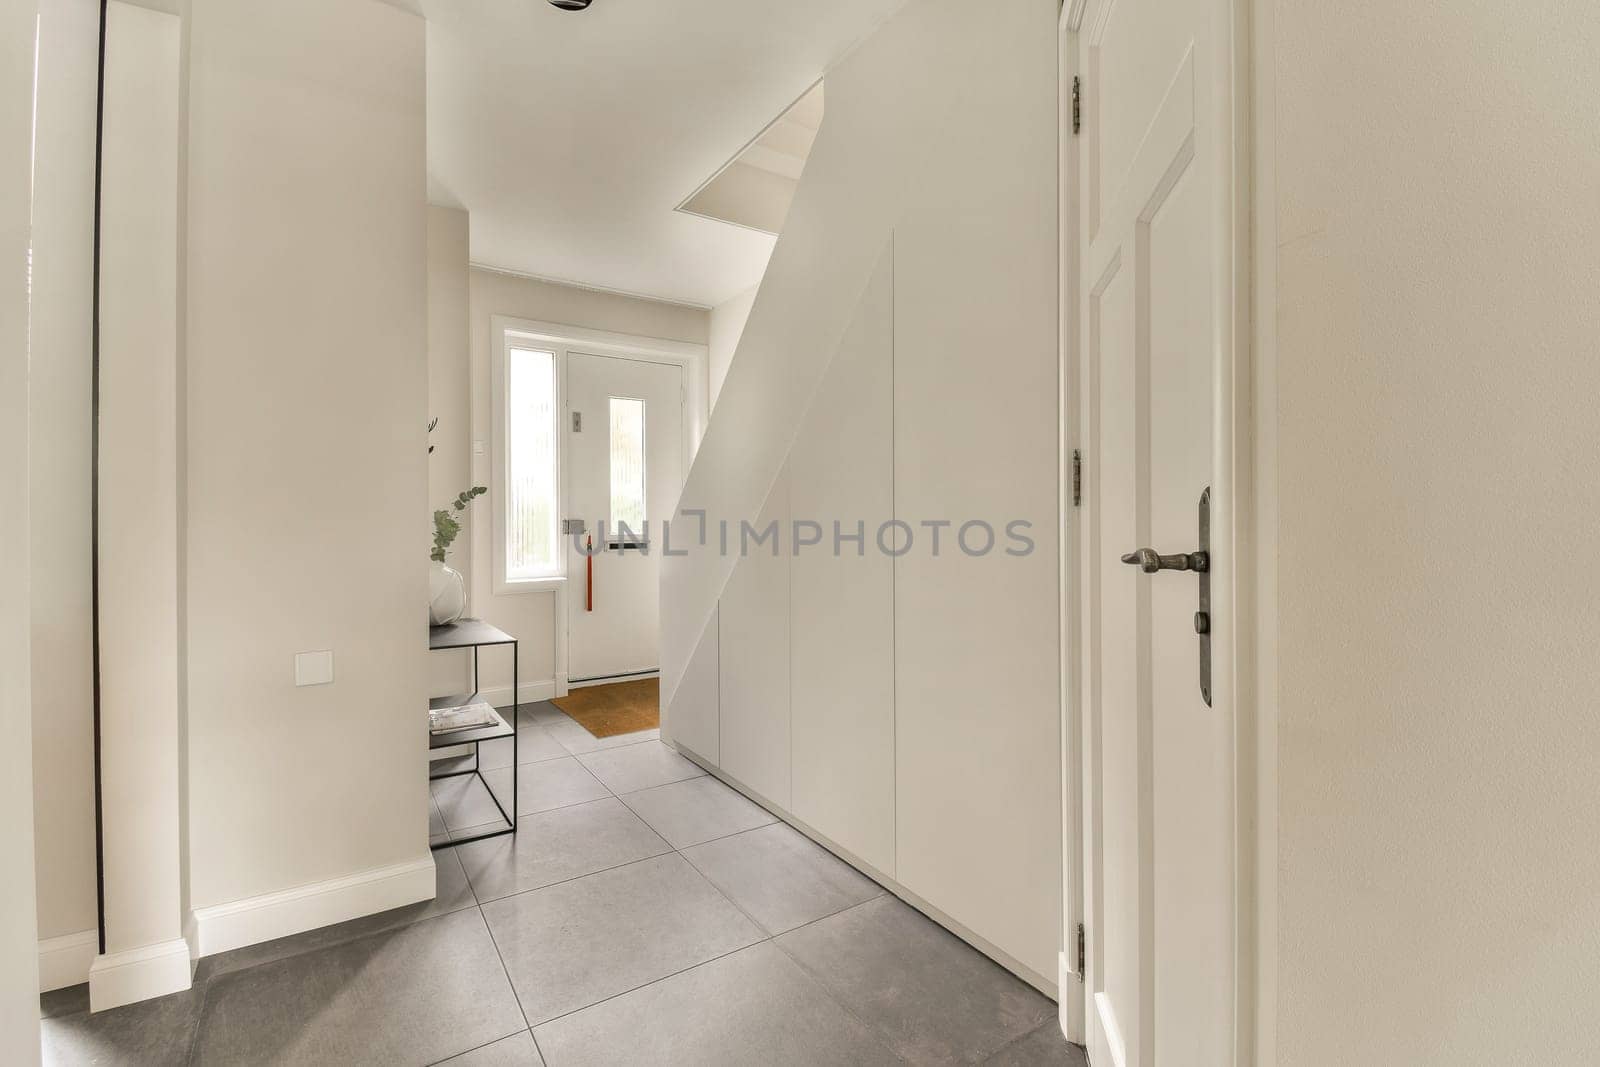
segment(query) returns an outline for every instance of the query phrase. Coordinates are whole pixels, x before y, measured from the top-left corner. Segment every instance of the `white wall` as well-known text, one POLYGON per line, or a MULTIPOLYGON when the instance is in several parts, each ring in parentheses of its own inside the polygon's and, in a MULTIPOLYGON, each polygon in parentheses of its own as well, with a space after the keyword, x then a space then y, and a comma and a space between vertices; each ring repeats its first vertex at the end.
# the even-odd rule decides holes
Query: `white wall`
POLYGON ((755 779, 783 782, 767 765, 771 752, 730 745, 730 737, 763 736, 777 701, 759 683, 772 674, 765 639, 788 625, 791 817, 869 867, 1024 976, 1053 989, 1059 943, 1060 792, 1056 540, 1057 509, 1055 4, 1042 0, 980 7, 954 0, 914 0, 827 76, 828 112, 725 381, 682 501, 732 525, 756 517, 776 486, 787 485, 787 511, 822 524, 829 542, 813 559, 791 559, 785 584, 770 578, 768 559, 739 561, 710 547, 663 561, 663 689, 668 737, 783 808, 755 779), (831 554, 832 521, 868 523, 868 542, 887 513, 915 527, 914 547, 897 560, 831 554), (964 520, 1028 521, 1038 550, 1026 557, 963 557, 952 540, 964 520), (718 685, 681 686, 708 619, 717 616, 723 653, 718 685), (694 740, 708 736, 706 699, 720 701, 720 754, 693 750, 694 740), (952 521, 937 557, 922 522, 952 521))
POLYGON ((760 287, 756 286, 711 310, 709 321, 709 373, 710 405, 714 408, 760 287))
MULTIPOLYGON (((38 86, 31 341, 32 669, 50 683, 33 688, 34 806, 40 940, 91 931, 97 924, 94 826, 92 633, 90 564, 92 272, 96 99, 99 5, 95 0, 46 0, 40 6, 40 66, 38 86)), ((92 948, 77 955, 84 968, 92 948)))
MULTIPOLYGON (((468 215, 464 210, 430 205, 428 209, 427 249, 428 253, 428 403, 431 418, 439 418, 439 424, 428 440, 433 449, 428 462, 429 504, 431 509, 446 507, 467 486, 471 473, 470 384, 467 373, 470 338, 469 254, 468 215)), ((465 574, 470 562, 460 557, 455 564, 465 574)))
MULTIPOLYGON (((470 278, 470 372, 472 419, 471 441, 484 445, 481 452, 473 445, 471 483, 491 486, 490 318, 497 315, 697 344, 707 344, 709 315, 705 310, 564 285, 473 267, 470 278)), ((557 597, 551 591, 497 595, 492 592, 491 529, 488 497, 474 504, 468 529, 457 542, 458 549, 471 545, 471 612, 518 637, 523 700, 550 698, 558 670, 555 660, 556 626, 566 624, 556 618, 557 597)), ((498 702, 510 703, 511 670, 504 657, 488 654, 482 658, 482 687, 499 691, 489 694, 498 702)))
POLYGON ((0 843, 9 858, 0 871, 0 897, 9 905, 0 911, 0 1061, 26 1065, 40 1062, 33 846, 31 743, 29 573, 29 362, 27 271, 32 172, 33 80, 37 9, 32 0, 0 0, 0 482, 12 492, 11 505, 0 512, 0 555, 11 569, 7 589, 8 611, 0 613, 0 718, 7 740, 0 756, 0 810, 6 811, 0 843))
POLYGON ((1265 429, 1276 437, 1278 569, 1277 1000, 1278 1063, 1591 1063, 1599 1046, 1600 855, 1592 845, 1600 817, 1600 656, 1600 574, 1589 562, 1600 504, 1599 358, 1600 160, 1600 9, 1588 4, 1358 3, 1337 5, 1269 4, 1277 50, 1267 58, 1277 85, 1260 110, 1275 119, 1276 195, 1262 205, 1272 239, 1277 381, 1265 429))
POLYGON ((427 228, 424 138, 424 26, 420 19, 374 0, 209 1, 196 5, 190 34, 188 312, 188 643, 191 893, 196 909, 426 857, 425 615, 428 538, 427 410, 427 228), (335 683, 306 689, 293 685, 293 654, 318 648, 336 652, 335 683))
MULTIPOLYGON (((472 485, 470 383, 467 369, 470 342, 469 215, 463 210, 429 204, 427 211, 428 399, 429 419, 438 419, 438 427, 429 435, 428 484, 428 511, 450 507, 457 495, 472 485)), ((429 657, 430 695, 462 693, 470 682, 470 653, 436 653, 429 657)), ((463 529, 451 550, 447 561, 471 581, 471 539, 469 529, 463 529)), ((486 505, 479 503, 466 517, 463 526, 470 526, 472 517, 486 505)))
POLYGON ((100 714, 105 950, 89 977, 95 1010, 188 987, 187 951, 181 942, 179 657, 178 458, 178 216, 180 25, 177 16, 114 1, 107 8, 101 213, 99 467, 100 714), (165 943, 170 961, 157 976, 136 978, 117 956, 165 943))

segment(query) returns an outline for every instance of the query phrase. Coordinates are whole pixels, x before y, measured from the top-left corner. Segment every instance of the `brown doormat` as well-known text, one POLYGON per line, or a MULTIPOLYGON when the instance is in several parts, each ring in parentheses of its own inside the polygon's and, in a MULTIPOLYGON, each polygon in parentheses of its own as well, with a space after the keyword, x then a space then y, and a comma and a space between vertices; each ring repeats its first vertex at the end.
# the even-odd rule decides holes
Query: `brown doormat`
POLYGON ((601 738, 659 728, 659 680, 655 678, 570 689, 568 696, 553 699, 552 703, 583 726, 596 738, 601 738))

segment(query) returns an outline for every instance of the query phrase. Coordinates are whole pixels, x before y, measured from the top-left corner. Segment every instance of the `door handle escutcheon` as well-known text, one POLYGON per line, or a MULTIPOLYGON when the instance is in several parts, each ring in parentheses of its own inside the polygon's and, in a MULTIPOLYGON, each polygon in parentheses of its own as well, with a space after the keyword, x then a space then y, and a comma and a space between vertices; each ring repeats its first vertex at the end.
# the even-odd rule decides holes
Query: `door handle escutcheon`
POLYGON ((1123 563, 1138 566, 1145 573, 1155 573, 1162 570, 1189 571, 1202 573, 1209 571, 1209 554, 1203 550, 1194 552, 1162 555, 1149 548, 1141 548, 1120 557, 1123 563))

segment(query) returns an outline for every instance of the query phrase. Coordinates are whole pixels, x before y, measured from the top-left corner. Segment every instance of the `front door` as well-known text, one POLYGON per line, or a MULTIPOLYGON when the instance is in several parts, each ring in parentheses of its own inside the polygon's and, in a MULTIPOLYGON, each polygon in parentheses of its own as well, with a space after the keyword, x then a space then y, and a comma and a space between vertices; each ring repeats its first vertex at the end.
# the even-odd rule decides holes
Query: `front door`
POLYGON ((648 674, 659 667, 659 559, 662 523, 676 506, 684 475, 683 368, 679 365, 572 352, 566 358, 567 518, 582 523, 584 534, 565 538, 567 555, 568 671, 571 684, 648 674))
POLYGON ((1225 490, 1217 464, 1231 303, 1228 112, 1231 80, 1225 3, 1170 0, 1091 0, 1077 43, 1082 89, 1078 185, 1083 256, 1079 332, 1081 423, 1085 468, 1082 555, 1086 977, 1086 1025, 1091 1061, 1103 1067, 1213 1067, 1232 1062, 1234 1043, 1233 712, 1224 581, 1231 575, 1225 490), (1200 630, 1209 630, 1212 676, 1205 688, 1200 630), (1209 511, 1211 556, 1200 559, 1202 507, 1209 511), (1216 594, 1204 615, 1199 597, 1204 579, 1216 594))

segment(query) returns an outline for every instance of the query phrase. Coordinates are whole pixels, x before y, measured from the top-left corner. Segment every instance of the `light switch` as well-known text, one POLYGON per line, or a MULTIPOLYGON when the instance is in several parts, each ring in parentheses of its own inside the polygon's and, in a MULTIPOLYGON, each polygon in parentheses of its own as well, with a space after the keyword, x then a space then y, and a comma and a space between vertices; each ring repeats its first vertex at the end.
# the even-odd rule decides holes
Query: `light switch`
POLYGON ((334 681, 334 655, 332 650, 300 652, 295 657, 295 686, 307 686, 329 684, 334 681))

